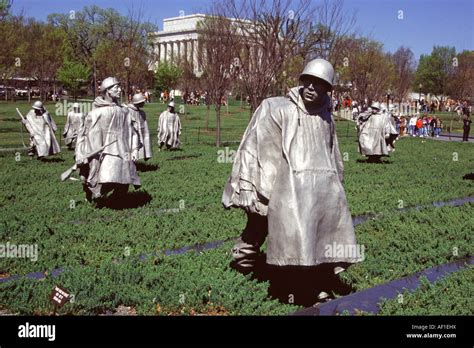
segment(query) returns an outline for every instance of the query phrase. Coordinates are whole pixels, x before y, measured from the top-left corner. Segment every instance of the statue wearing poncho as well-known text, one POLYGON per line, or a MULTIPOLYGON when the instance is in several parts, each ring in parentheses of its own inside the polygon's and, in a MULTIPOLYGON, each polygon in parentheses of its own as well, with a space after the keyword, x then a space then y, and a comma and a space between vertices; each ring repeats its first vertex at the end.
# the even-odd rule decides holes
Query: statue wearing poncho
POLYGON ((267 263, 280 266, 314 266, 325 263, 353 263, 361 260, 356 257, 328 255, 328 246, 333 245, 355 246, 356 242, 352 221, 342 183, 343 177, 343 164, 341 159, 331 111, 330 99, 324 91, 317 108, 308 111, 302 99, 302 88, 297 87, 292 89, 287 97, 277 97, 264 100, 254 114, 248 126, 236 155, 232 172, 224 191, 222 201, 225 208, 240 207, 247 211, 249 220, 239 242, 234 248, 234 257, 242 268, 251 268, 254 264, 253 255, 257 253, 265 238, 266 230, 266 217, 268 221, 267 263))
POLYGON ((41 105, 41 107, 35 107, 27 113, 26 120, 29 124, 30 131, 33 133, 30 136, 30 145, 29 154, 32 155, 36 152, 38 158, 46 157, 52 155, 54 155, 60 152, 60 148, 54 133, 57 131, 57 127, 49 112, 44 109, 41 102, 35 102, 41 105))
POLYGON ((168 105, 168 109, 160 114, 158 122, 158 127, 157 132, 158 142, 160 149, 165 145, 167 149, 177 149, 180 145, 179 135, 181 134, 181 124, 179 116, 174 112, 174 102, 170 102, 168 105))
MULTIPOLYGON (((120 89, 114 91, 113 99, 107 92, 119 83, 110 87, 106 87, 107 91, 103 97, 97 97, 94 102, 93 109, 87 115, 77 141, 75 156, 76 162, 80 168, 80 173, 88 199, 95 199, 103 197, 109 192, 113 190, 117 193, 123 193, 127 191, 130 184, 139 187, 140 183, 135 164, 139 145, 137 131, 133 128, 131 118, 127 108, 117 104, 117 98, 120 94, 120 89), (91 159, 87 159, 87 155, 110 143, 101 153, 91 159)), ((113 79, 108 77, 104 82, 113 79)))
POLYGON ((69 149, 73 149, 75 146, 76 140, 84 118, 84 114, 80 112, 78 103, 73 104, 73 111, 69 112, 67 116, 67 119, 64 130, 63 135, 65 143, 69 149))
POLYGON ((371 106, 371 110, 365 113, 361 114, 358 120, 359 136, 359 151, 362 155, 366 156, 371 160, 378 161, 381 156, 388 156, 390 152, 394 150, 394 140, 398 137, 398 133, 392 120, 392 116, 388 113, 381 112, 379 103, 373 103, 371 106))
POLYGON ((138 132, 139 140, 142 146, 140 148, 138 154, 138 159, 142 159, 147 160, 152 157, 152 149, 150 135, 147 121, 145 112, 134 104, 129 104, 128 106, 132 121, 136 124, 136 128, 138 132))

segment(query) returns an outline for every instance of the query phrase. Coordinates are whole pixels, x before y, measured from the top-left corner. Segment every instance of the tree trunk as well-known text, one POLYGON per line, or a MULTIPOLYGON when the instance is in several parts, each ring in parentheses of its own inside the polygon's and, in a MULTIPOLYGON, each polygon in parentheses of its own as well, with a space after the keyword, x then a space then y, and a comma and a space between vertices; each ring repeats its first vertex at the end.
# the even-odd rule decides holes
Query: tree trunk
POLYGON ((216 105, 216 147, 220 147, 221 145, 221 122, 220 124, 221 118, 221 105, 219 104, 220 105, 216 105))
POLYGON ((254 112, 258 107, 260 103, 257 97, 253 96, 251 96, 250 99, 250 119, 251 119, 254 112))
POLYGON ((209 124, 210 108, 210 104, 207 105, 206 121, 206 131, 209 131, 209 126, 208 128, 209 124))

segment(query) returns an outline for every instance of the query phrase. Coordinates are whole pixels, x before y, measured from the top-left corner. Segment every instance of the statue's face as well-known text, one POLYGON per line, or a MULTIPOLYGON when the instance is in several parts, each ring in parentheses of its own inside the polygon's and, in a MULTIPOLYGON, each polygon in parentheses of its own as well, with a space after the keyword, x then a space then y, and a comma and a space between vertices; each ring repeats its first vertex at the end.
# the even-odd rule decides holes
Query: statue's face
POLYGON ((36 109, 34 109, 35 114, 39 116, 40 114, 41 116, 43 112, 41 111, 43 110, 36 109))
POLYGON ((115 98, 119 98, 121 94, 121 89, 120 85, 117 84, 109 88, 107 91, 110 96, 110 97, 115 98))
POLYGON ((144 104, 144 102, 137 104, 135 104, 137 108, 143 108, 144 104))
POLYGON ((301 80, 303 87, 302 96, 305 103, 316 103, 321 101, 322 97, 327 93, 328 89, 326 84, 322 80, 315 77, 309 76, 302 76, 301 80))

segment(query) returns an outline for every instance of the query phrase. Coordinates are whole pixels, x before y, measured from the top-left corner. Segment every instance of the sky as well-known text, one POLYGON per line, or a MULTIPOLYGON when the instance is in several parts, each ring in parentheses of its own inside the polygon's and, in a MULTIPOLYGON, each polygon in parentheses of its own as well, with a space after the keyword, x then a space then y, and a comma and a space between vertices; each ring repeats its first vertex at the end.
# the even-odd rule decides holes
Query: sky
MULTIPOLYGON (((414 53, 416 60, 422 54, 429 54, 434 45, 443 46, 454 46, 457 52, 465 50, 474 50, 474 0, 345 0, 344 5, 345 11, 349 14, 355 13, 356 19, 355 32, 361 35, 368 36, 383 43, 385 51, 394 53, 400 46, 409 47, 414 53)), ((66 1, 56 0, 13 0, 13 13, 18 15, 21 11, 26 16, 45 21, 49 13, 68 13, 72 10, 81 10, 84 6, 97 5, 104 8, 113 8, 123 14, 127 14, 129 8, 145 8, 145 19, 154 24, 162 31, 163 19, 178 16, 182 10, 185 15, 205 12, 212 0, 70 0, 66 1)), ((317 5, 321 0, 312 0, 317 5)))

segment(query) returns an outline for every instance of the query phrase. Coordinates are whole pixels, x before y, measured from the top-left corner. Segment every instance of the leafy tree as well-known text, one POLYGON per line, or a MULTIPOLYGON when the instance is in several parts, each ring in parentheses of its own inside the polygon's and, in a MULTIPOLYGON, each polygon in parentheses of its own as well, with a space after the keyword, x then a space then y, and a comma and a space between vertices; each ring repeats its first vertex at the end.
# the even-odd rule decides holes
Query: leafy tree
POLYGON ((3 20, 7 18, 11 15, 11 7, 13 3, 13 0, 0 0, 0 20, 3 20))
MULTIPOLYGON (((23 19, 19 17, 10 17, 0 20, 0 31, 2 34, 2 43, 0 46, 0 77, 4 86, 7 87, 8 83, 8 79, 14 76, 20 72, 22 67, 22 59, 25 55, 25 43, 21 41, 21 37, 23 34, 23 19)), ((8 94, 5 89, 5 100, 8 100, 8 94)))
POLYGON ((52 14, 48 16, 49 22, 56 27, 61 29, 66 35, 71 52, 70 59, 81 62, 92 70, 92 89, 95 96, 98 81, 108 76, 113 75, 125 82, 126 94, 130 93, 131 86, 136 85, 143 87, 149 83, 149 63, 152 57, 152 53, 148 45, 148 33, 156 31, 156 26, 142 20, 143 13, 139 10, 130 10, 127 16, 123 16, 113 9, 103 9, 97 6, 90 6, 72 14, 52 14))
MULTIPOLYGON (((55 79, 57 71, 63 61, 65 42, 65 36, 61 31, 51 25, 42 23, 30 18, 29 19, 21 21, 16 29, 16 33, 15 37, 19 44, 15 51, 16 57, 20 63, 15 73, 24 76, 34 79, 40 90, 41 99, 46 99, 46 93, 51 84, 55 79)), ((31 82, 28 86, 31 87, 31 82)))
POLYGON ((58 80, 68 89, 72 91, 74 99, 77 99, 77 94, 80 89, 88 82, 91 72, 89 68, 83 64, 77 61, 65 60, 63 64, 59 69, 57 75, 58 80))
POLYGON ((454 67, 453 72, 448 85, 448 95, 454 98, 468 100, 473 98, 474 94, 474 51, 467 51, 467 50, 457 55, 456 59, 454 62, 454 67))
POLYGON ((453 59, 456 55, 455 47, 441 46, 434 46, 431 55, 421 55, 416 73, 413 82, 413 89, 421 93, 430 93, 436 96, 441 95, 441 101, 448 93, 448 88, 450 76, 452 76, 454 69, 453 59))
POLYGON ((164 61, 166 62, 160 62, 157 67, 155 73, 155 89, 158 94, 164 91, 170 91, 176 88, 179 81, 183 73, 183 71, 179 66, 174 64, 170 62, 164 61))

